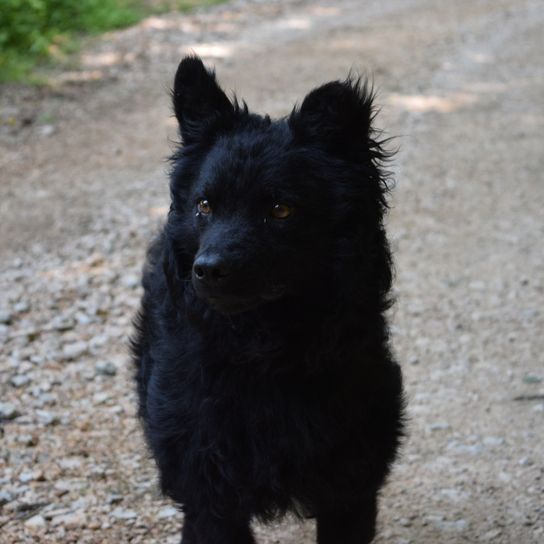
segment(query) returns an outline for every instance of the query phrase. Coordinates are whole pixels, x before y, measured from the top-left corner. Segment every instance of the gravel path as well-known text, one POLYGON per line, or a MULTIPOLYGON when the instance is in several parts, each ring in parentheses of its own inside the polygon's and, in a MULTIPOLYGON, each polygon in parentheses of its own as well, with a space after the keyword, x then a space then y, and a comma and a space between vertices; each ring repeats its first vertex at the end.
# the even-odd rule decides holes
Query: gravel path
MULTIPOLYGON (((380 91, 381 123, 401 146, 395 164, 397 183, 389 225, 397 262, 397 304, 392 313, 395 350, 404 365, 409 401, 410 437, 382 498, 378 544, 422 544, 479 542, 535 544, 544 541, 544 198, 544 124, 543 5, 539 0, 461 0, 449 3, 428 0, 237 1, 189 16, 171 15, 150 19, 134 28, 109 35, 85 48, 81 67, 57 71, 51 90, 0 87, 0 217, 0 542, 178 543, 181 515, 158 496, 155 473, 138 429, 126 344, 139 296, 139 274, 146 244, 163 216, 168 202, 164 159, 176 134, 166 92, 181 54, 192 49, 216 65, 221 81, 241 94, 253 108, 281 116, 314 85, 345 75, 350 68, 371 73, 380 91)), ((289 521, 257 530, 260 543, 310 544, 314 527, 289 521)))

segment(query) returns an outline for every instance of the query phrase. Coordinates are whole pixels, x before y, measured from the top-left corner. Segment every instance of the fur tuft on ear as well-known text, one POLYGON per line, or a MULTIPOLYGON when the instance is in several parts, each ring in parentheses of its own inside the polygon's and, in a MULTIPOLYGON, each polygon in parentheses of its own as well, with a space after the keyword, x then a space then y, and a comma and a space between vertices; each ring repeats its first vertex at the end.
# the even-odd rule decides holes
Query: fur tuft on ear
POLYGON ((373 144, 371 140, 372 130, 372 122, 375 115, 373 105, 374 94, 372 88, 367 81, 363 82, 359 79, 349 78, 345 81, 333 81, 316 88, 307 95, 298 109, 294 109, 289 119, 289 124, 293 132, 296 143, 317 145, 341 156, 353 156, 369 150, 373 144))
POLYGON ((228 118, 234 111, 234 107, 224 92, 217 83, 214 71, 206 69, 201 59, 196 56, 188 56, 181 61, 176 73, 172 97, 175 114, 180 126, 180 132, 184 143, 189 145, 201 141, 205 133, 221 118, 228 118))

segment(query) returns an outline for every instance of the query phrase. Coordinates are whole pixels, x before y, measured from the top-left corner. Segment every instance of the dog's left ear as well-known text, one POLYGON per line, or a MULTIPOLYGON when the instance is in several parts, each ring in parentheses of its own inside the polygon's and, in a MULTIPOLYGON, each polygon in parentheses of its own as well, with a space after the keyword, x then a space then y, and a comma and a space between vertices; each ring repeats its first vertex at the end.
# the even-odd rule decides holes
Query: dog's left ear
POLYGON ((341 156, 351 156, 356 155, 369 149, 373 116, 373 94, 367 82, 349 79, 345 81, 338 81, 330 82, 313 90, 305 97, 300 108, 293 111, 289 119, 289 124, 293 133, 296 143, 317 145, 341 156))
POLYGON ((199 142, 207 131, 220 120, 228 120, 234 111, 234 107, 218 84, 213 71, 206 69, 201 59, 196 56, 188 56, 181 61, 176 73, 173 93, 173 104, 175 114, 180 126, 181 135, 185 144, 191 144, 199 142))

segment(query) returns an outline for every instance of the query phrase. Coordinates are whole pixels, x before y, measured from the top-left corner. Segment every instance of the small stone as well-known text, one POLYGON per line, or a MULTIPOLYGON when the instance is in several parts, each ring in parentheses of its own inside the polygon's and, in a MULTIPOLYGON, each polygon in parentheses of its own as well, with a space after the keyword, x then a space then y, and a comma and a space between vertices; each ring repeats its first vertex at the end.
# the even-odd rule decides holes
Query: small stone
POLYGON ((26 375, 22 374, 24 375, 16 375, 11 377, 10 382, 13 387, 18 388, 23 387, 28 384, 32 381, 30 377, 26 375))
POLYGON ((113 493, 107 496, 106 502, 109 504, 116 504, 120 503, 123 499, 123 496, 119 494, 115 493, 113 493))
POLYGON ((67 316, 58 316, 53 320, 51 324, 52 328, 58 331, 66 331, 74 328, 75 324, 75 320, 71 317, 67 316))
POLYGON ((70 506, 72 510, 80 510, 86 508, 88 505, 88 500, 84 497, 80 497, 80 498, 72 502, 70 506))
POLYGON ((409 364, 412 365, 419 365, 420 363, 420 359, 418 357, 412 356, 408 361, 409 364))
POLYGON ((13 404, 9 403, 0 402, 0 419, 8 420, 12 420, 21 415, 20 413, 13 404))
POLYGON ((78 324, 85 325, 91 323, 92 319, 91 317, 86 314, 82 312, 78 312, 75 314, 75 318, 78 324))
POLYGON ((14 499, 13 498, 12 494, 6 491, 0 491, 0 507, 12 501, 14 499))
POLYGON ((28 471, 22 472, 19 476, 19 480, 23 483, 27 483, 33 481, 42 481, 44 480, 44 476, 42 471, 40 470, 35 470, 33 471, 28 471))
POLYGON ((432 432, 446 430, 450 429, 450 425, 446 422, 435 422, 428 426, 428 429, 432 432))
POLYGON ((132 275, 128 275, 123 277, 122 282, 121 282, 123 286, 128 288, 133 289, 139 286, 140 282, 140 278, 138 276, 132 275))
POLYGON ((32 531, 42 529, 46 527, 46 522, 42 515, 36 515, 26 520, 24 524, 26 528, 32 531))
POLYGON ((64 470, 72 470, 80 468, 82 466, 82 462, 81 458, 77 457, 68 457, 57 460, 57 464, 64 470))
POLYGON ((47 137, 51 135, 55 132, 56 128, 55 126, 50 124, 46 124, 41 126, 37 128, 38 133, 43 137, 47 137))
POLYGON ((488 531, 482 536, 482 540, 487 541, 494 541, 499 537, 500 537, 502 533, 502 529, 493 529, 488 531))
POLYGON ((36 414, 38 418, 39 422, 47 426, 51 425, 55 425, 60 423, 60 418, 58 415, 48 411, 42 410, 36 410, 36 414))
POLYGON ((81 528, 86 526, 87 522, 87 518, 84 512, 78 511, 62 515, 56 516, 52 520, 52 526, 61 526, 67 529, 76 529, 81 528))
POLYGON ((110 398, 110 394, 107 392, 98 392, 93 395, 93 403, 97 405, 103 404, 107 402, 110 398))
POLYGON ((531 466, 535 463, 534 462, 531 458, 527 457, 523 457, 519 459, 518 464, 521 466, 531 466))
POLYGON ((126 520, 133 519, 137 517, 137 513, 135 511, 131 510, 127 510, 120 507, 119 507, 115 509, 114 509, 111 514, 114 518, 121 520, 126 520))
POLYGON ((96 349, 101 347, 107 344, 109 340, 108 336, 104 334, 99 334, 101 335, 94 336, 90 341, 90 345, 92 349, 96 349))
POLYGON ((110 361, 100 361, 96 363, 95 368, 96 373, 100 375, 111 376, 115 376, 117 373, 117 366, 110 361))
POLYGON ((15 312, 20 313, 24 313, 29 311, 30 309, 30 305, 28 301, 22 301, 16 304, 15 304, 14 308, 15 312))
POLYGON ((40 406, 49 405, 55 405, 57 401, 56 396, 50 393, 40 393, 37 400, 40 406))
POLYGON ((483 443, 485 446, 492 447, 497 447, 501 446, 505 444, 505 442, 504 438, 500 437, 488 436, 490 437, 486 437, 483 439, 483 443))
POLYGON ((60 480, 55 483, 54 488, 54 492, 57 497, 60 497, 65 495, 70 492, 71 486, 70 488, 70 483, 66 481, 60 480))
POLYGON ((456 488, 444 488, 440 490, 440 495, 455 503, 462 503, 467 501, 470 497, 470 493, 456 488))
POLYGON ((37 445, 38 441, 38 440, 37 436, 35 436, 28 434, 25 434, 17 436, 16 441, 20 444, 27 447, 31 447, 37 445))
POLYGON ((66 361, 74 360, 87 353, 88 349, 88 343, 81 341, 68 344, 64 345, 62 349, 62 359, 66 361))
POLYGON ((460 519, 453 521, 449 521, 441 519, 432 519, 432 523, 439 529, 448 532, 462 532, 467 529, 468 524, 465 519, 460 519))
POLYGON ((173 517, 179 514, 179 512, 175 507, 171 506, 166 506, 159 511, 157 515, 158 519, 163 519, 173 517))
POLYGON ((10 313, 6 310, 0 310, 0 324, 7 325, 11 323, 12 317, 10 313))
POLYGON ((524 375, 523 379, 523 383, 528 384, 537 384, 541 383, 544 379, 542 376, 540 376, 530 373, 528 373, 524 375))
POLYGON ((454 440, 455 441, 451 441, 448 445, 448 449, 454 451, 455 453, 462 454, 478 455, 482 453, 482 447, 478 444, 464 444, 454 440))

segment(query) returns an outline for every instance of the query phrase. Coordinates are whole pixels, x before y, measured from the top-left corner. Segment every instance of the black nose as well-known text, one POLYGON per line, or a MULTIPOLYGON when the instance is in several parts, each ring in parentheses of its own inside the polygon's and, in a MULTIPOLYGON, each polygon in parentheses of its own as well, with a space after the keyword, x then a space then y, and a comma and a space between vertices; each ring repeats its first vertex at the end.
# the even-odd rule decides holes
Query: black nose
POLYGON ((230 275, 230 268, 226 262, 217 255, 202 254, 195 259, 193 266, 193 272, 195 277, 200 281, 209 284, 216 284, 230 275))

